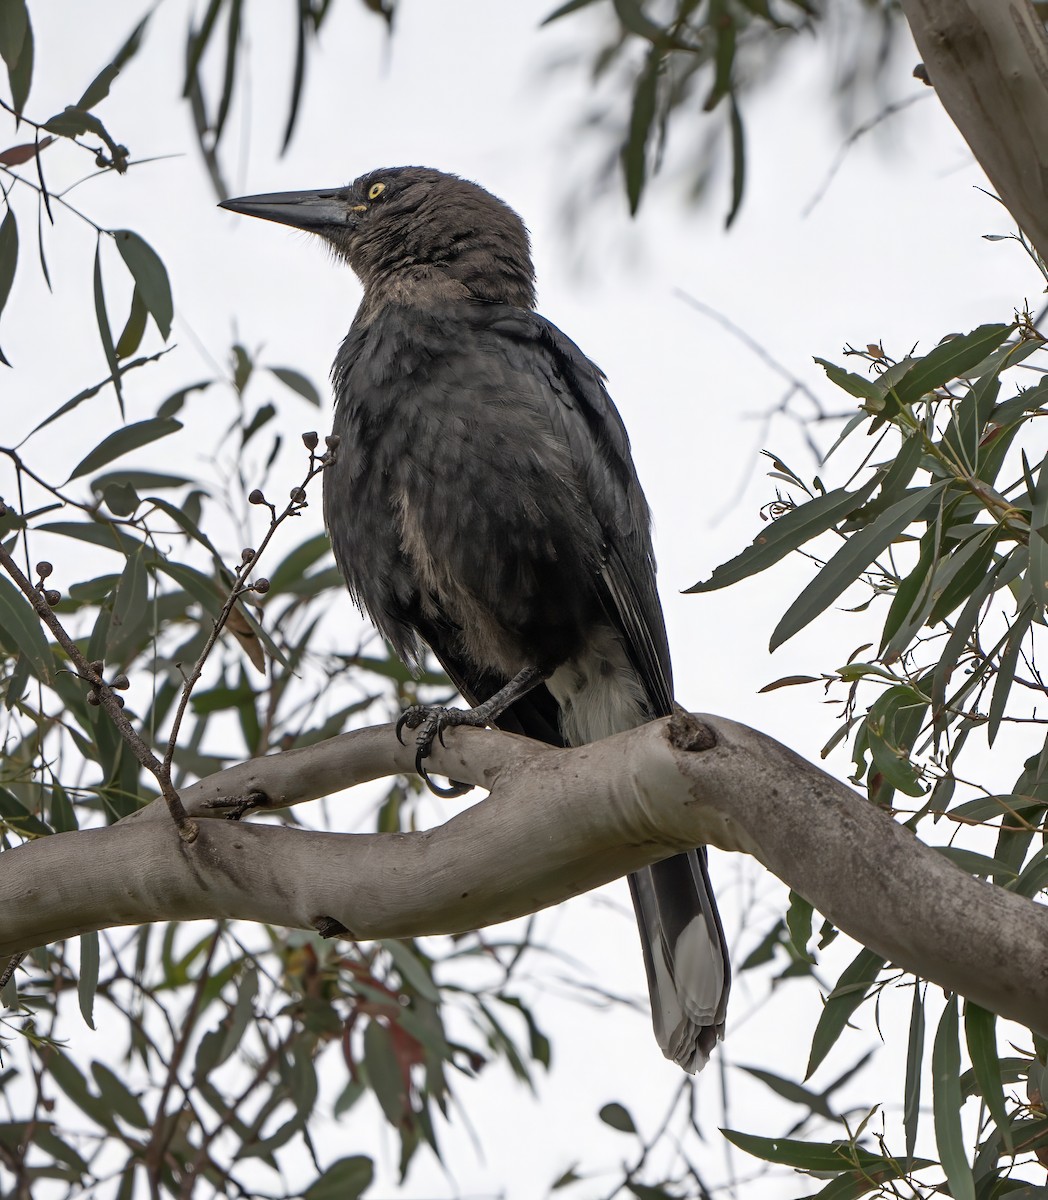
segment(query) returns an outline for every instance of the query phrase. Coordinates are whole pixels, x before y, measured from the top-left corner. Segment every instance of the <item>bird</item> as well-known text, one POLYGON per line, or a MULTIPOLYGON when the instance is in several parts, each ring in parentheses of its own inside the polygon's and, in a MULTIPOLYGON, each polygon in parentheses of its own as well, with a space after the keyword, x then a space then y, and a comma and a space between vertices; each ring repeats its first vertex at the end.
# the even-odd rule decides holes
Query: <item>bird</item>
MULTIPOLYGON (((220 207, 318 235, 358 276, 364 295, 332 367, 338 452, 324 472, 324 512, 335 560, 355 601, 402 659, 418 669, 428 647, 471 708, 413 705, 397 724, 417 731, 416 768, 436 790, 458 795, 429 781, 424 765, 434 739, 451 725, 491 725, 562 746, 580 746, 672 714, 674 705, 669 647, 656 585, 649 509, 635 469, 626 430, 598 369, 564 333, 538 313, 529 233, 514 209, 474 182, 432 168, 410 166, 370 170, 346 186, 226 199, 220 207)), ((689 1072, 701 1070, 723 1033, 731 974, 727 945, 709 878, 705 847, 664 859, 628 877, 647 974, 655 1036, 665 1056, 689 1072)))

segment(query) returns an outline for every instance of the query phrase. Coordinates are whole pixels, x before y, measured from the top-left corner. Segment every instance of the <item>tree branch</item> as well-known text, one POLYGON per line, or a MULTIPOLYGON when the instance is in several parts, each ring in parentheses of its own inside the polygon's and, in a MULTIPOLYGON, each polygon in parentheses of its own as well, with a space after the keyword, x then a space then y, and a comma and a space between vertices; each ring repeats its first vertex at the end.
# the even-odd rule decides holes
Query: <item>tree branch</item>
POLYGON ((944 107, 1007 208, 1044 260, 1048 258, 1048 37, 1029 0, 902 0, 902 7, 931 82, 944 107))
MULTIPOLYGON (((460 932, 531 913, 702 842, 753 855, 849 935, 900 966, 1014 1020, 1048 1033, 1048 908, 967 875, 869 802, 767 736, 720 718, 680 715, 576 750, 552 749, 496 731, 452 730, 446 748, 435 747, 433 769, 490 788, 490 796, 433 830, 406 834, 335 834, 220 820, 201 821, 197 842, 185 844, 157 804, 109 828, 47 836, 0 855, 0 954, 9 955, 45 942, 116 924, 211 918, 243 919, 301 928, 343 928, 361 939, 460 932)), ((183 791, 187 807, 196 817, 238 805, 247 791, 265 792, 272 807, 313 798, 371 778, 410 770, 413 748, 400 746, 389 725, 340 736, 320 745, 242 763, 183 791)))

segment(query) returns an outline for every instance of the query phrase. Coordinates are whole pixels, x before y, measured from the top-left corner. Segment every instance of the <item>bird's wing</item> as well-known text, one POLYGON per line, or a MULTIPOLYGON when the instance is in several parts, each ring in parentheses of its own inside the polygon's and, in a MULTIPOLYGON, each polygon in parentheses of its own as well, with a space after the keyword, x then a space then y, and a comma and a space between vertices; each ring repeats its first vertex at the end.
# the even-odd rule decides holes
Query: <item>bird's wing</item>
POLYGON ((586 474, 589 496, 604 535, 604 558, 601 571, 607 614, 623 634, 626 651, 645 688, 655 717, 672 713, 672 679, 666 630, 656 587, 648 507, 636 474, 624 425, 605 387, 602 373, 562 331, 538 316, 543 341, 551 353, 571 397, 560 395, 559 422, 586 474))

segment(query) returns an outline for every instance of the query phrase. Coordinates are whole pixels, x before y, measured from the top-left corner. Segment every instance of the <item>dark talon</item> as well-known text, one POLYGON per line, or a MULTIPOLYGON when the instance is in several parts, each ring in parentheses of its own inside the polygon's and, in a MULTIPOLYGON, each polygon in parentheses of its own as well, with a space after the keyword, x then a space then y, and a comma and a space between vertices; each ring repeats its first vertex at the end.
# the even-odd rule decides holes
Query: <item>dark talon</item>
POLYGON ((420 744, 417 748, 415 759, 415 767, 416 773, 429 785, 429 778, 424 765, 424 760, 428 750, 428 746, 420 744))
POLYGON ((449 780, 450 786, 446 788, 435 783, 424 767, 420 767, 418 773, 432 793, 443 798, 456 798, 466 794, 472 789, 473 785, 463 783, 453 780, 449 780))
POLYGON ((410 709, 402 713, 395 726, 395 732, 399 743, 403 746, 406 744, 401 735, 404 727, 408 720, 410 709))
POLYGON ((446 747, 443 737, 446 709, 427 710, 422 706, 414 706, 402 716, 398 726, 405 723, 410 727, 419 729, 416 741, 416 752, 414 764, 416 772, 433 794, 445 798, 457 798, 472 790, 473 785, 451 780, 448 788, 435 783, 425 767, 425 760, 429 754, 435 737, 439 739, 441 745, 446 747))

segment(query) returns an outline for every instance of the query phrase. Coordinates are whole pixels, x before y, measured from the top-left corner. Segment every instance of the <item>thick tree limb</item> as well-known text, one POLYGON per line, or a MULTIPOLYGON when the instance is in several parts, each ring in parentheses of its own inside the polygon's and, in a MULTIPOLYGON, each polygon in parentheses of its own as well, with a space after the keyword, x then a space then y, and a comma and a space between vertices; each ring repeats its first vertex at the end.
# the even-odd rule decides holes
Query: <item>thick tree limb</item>
MULTIPOLYGON (((1001 1014, 1048 1033, 1048 908, 968 876, 856 793, 763 734, 725 720, 682 716, 573 750, 555 750, 495 731, 453 730, 434 756, 434 768, 492 789, 489 797, 429 832, 379 835, 330 834, 242 822, 203 820, 197 841, 186 845, 158 805, 109 828, 49 836, 0 855, 0 956, 91 929, 169 919, 234 918, 376 938, 457 932, 537 911, 675 852, 704 842, 753 855, 847 933, 896 964, 1001 1014)), ((202 817, 258 789, 276 806, 324 795, 357 782, 408 768, 414 750, 400 747, 388 726, 236 766, 183 792, 188 811, 202 817)))
POLYGON ((1002 200, 1044 260, 1048 261, 1048 37, 1029 0, 903 0, 902 6, 929 77, 943 105, 1002 200))

